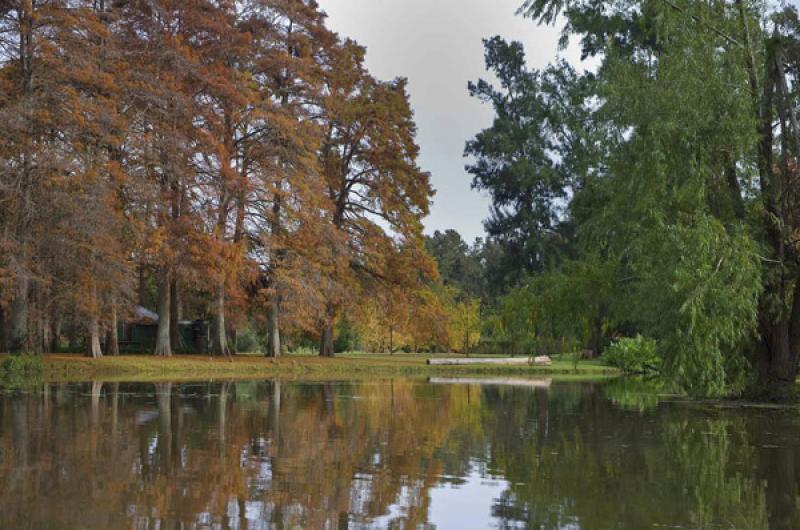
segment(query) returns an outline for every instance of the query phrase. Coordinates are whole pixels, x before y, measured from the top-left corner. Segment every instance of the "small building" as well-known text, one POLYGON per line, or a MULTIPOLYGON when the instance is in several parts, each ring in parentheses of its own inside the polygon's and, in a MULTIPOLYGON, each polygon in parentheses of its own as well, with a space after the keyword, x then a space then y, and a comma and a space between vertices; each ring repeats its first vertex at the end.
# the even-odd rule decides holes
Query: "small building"
MULTIPOLYGON (((134 308, 132 317, 128 320, 120 322, 118 330, 120 350, 124 352, 137 353, 143 353, 153 350, 156 342, 159 314, 139 305, 134 308)), ((178 328, 180 344, 177 349, 179 353, 207 354, 210 350, 210 341, 209 326, 206 320, 184 320, 178 322, 178 328)))

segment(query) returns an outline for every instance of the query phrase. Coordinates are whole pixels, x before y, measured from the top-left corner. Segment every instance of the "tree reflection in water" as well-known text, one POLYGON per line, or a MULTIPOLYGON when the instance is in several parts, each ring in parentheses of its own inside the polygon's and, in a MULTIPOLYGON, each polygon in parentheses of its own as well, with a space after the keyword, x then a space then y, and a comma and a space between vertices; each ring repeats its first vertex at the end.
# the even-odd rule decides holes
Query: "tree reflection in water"
POLYGON ((791 412, 776 410, 722 409, 679 402, 632 407, 619 406, 620 389, 593 384, 558 384, 536 388, 466 384, 436 385, 408 378, 366 383, 253 382, 49 385, 42 393, 0 396, 0 527, 17 529, 196 528, 452 528, 460 514, 485 510, 485 520, 499 528, 586 529, 665 527, 704 528, 787 529, 800 527, 797 509, 798 421, 791 412))

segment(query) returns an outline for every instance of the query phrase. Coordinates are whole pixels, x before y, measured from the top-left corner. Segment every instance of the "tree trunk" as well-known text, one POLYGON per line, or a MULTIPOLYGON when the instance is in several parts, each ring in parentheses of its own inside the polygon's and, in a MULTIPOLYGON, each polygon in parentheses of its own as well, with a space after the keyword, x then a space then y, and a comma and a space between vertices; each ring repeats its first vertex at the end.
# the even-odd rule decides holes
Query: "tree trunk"
POLYGON ((593 319, 592 324, 591 334, 587 345, 587 349, 592 352, 592 357, 596 357, 600 355, 600 348, 602 337, 602 332, 603 316, 604 312, 601 307, 598 311, 598 315, 593 319))
MULTIPOLYGON (((12 271, 14 275, 14 297, 10 309, 10 329, 7 339, 9 352, 13 354, 25 352, 31 347, 28 327, 29 307, 29 281, 26 268, 30 262, 29 256, 24 252, 16 260, 12 260, 12 271)), ((28 100, 30 109, 30 99, 33 93, 34 27, 34 9, 32 1, 27 0, 20 3, 18 9, 19 27, 19 64, 23 97, 28 100)), ((21 201, 22 208, 28 207, 32 204, 31 197, 33 186, 33 154, 35 138, 32 120, 27 120, 27 129, 22 152, 21 169, 22 177, 20 195, 17 199, 21 201)), ((28 212, 19 210, 12 223, 15 229, 18 241, 23 244, 29 236, 29 228, 28 212)))
POLYGON ((107 353, 113 356, 118 356, 120 352, 119 351, 118 319, 118 314, 116 300, 116 296, 112 295, 111 299, 110 318, 110 323, 107 338, 107 346, 106 344, 107 353))
POLYGON ((68 325, 67 330, 68 348, 70 352, 74 352, 78 347, 79 342, 78 340, 77 331, 74 325, 68 325))
POLYGON ((100 341, 100 333, 99 320, 96 311, 93 311, 89 319, 89 339, 90 337, 88 355, 93 358, 99 358, 103 356, 100 341))
POLYGON ((42 287, 34 281, 29 282, 28 303, 28 319, 27 342, 27 353, 41 354, 44 350, 44 341, 42 312, 44 305, 42 302, 42 287))
POLYGON ((279 315, 279 303, 277 299, 277 295, 274 295, 270 303, 269 315, 268 316, 269 335, 266 355, 269 357, 278 358, 281 354, 281 343, 279 315))
MULTIPOLYGON (((268 318, 269 318, 269 341, 267 349, 267 356, 275 358, 279 357, 281 352, 280 317, 280 304, 279 283, 277 280, 277 270, 284 255, 285 251, 278 248, 269 269, 270 279, 273 289, 268 318)), ((283 233, 281 222, 282 199, 280 193, 276 192, 273 197, 272 216, 270 223, 271 234, 274 242, 278 241, 283 233)), ((279 182, 276 186, 281 187, 279 182)))
POLYGON ((758 363, 759 389, 779 397, 794 385, 798 374, 798 359, 800 355, 800 281, 796 281, 793 296, 793 301, 789 320, 785 319, 776 323, 768 320, 774 316, 769 311, 762 318, 761 331, 762 341, 758 363))
POLYGON ((177 280, 173 277, 170 283, 170 341, 172 350, 176 351, 181 347, 181 343, 179 331, 179 304, 177 280))
POLYGON ((50 347, 52 343, 51 333, 52 331, 52 326, 50 322, 50 313, 42 308, 39 310, 40 316, 40 326, 41 346, 40 346, 42 353, 46 353, 50 352, 50 347))
POLYGON ((139 265, 138 270, 138 304, 143 307, 147 307, 147 287, 145 269, 144 265, 139 265))
POLYGON ((231 353, 227 341, 225 325, 225 292, 224 283, 221 283, 218 289, 215 303, 215 307, 212 330, 212 349, 214 354, 220 356, 230 357, 231 353))
MULTIPOLYGON (((785 235, 782 229, 785 225, 780 206, 780 188, 774 168, 774 135, 773 124, 777 70, 773 49, 765 62, 765 69, 761 100, 755 102, 755 110, 759 123, 758 167, 761 198, 764 207, 763 226, 771 251, 770 259, 782 263, 786 260, 785 235)), ((784 280, 767 276, 759 307, 759 324, 760 342, 756 361, 758 378, 756 392, 768 397, 781 395, 796 373, 796 362, 792 362, 791 327, 785 315, 778 314, 770 300, 784 298, 786 286, 784 280)), ((751 86, 757 85, 755 65, 751 57, 748 67, 751 86)), ((800 298, 795 297, 795 302, 800 302, 800 298)), ((739 16, 745 17, 743 10, 739 16)), ((743 31, 748 31, 745 24, 743 31)))
POLYGON ((51 353, 60 353, 60 347, 61 325, 60 316, 54 315, 51 319, 51 328, 50 338, 51 342, 48 349, 51 353))
POLYGON ((6 329, 6 324, 5 309, 0 305, 0 353, 8 352, 7 344, 6 329))
POLYGON ((760 399, 783 399, 787 393, 794 387, 797 376, 798 346, 792 339, 791 326, 786 320, 775 323, 771 322, 762 322, 760 332, 761 338, 758 350, 757 367, 756 365, 758 379, 755 391, 760 399))
POLYGON ((18 269, 15 288, 15 297, 11 305, 10 331, 8 341, 8 346, 9 352, 17 354, 25 351, 29 348, 28 333, 29 291, 29 280, 18 269))
POLYGON ((794 357, 789 339, 789 330, 786 322, 780 322, 772 326, 772 333, 769 339, 770 363, 769 375, 772 382, 784 384, 794 384, 797 372, 796 361, 794 357))
POLYGON ((334 357, 334 332, 332 323, 324 326, 321 334, 320 347, 320 357, 334 357))
POLYGON ((170 342, 170 284, 171 272, 165 267, 161 273, 158 284, 158 312, 159 318, 158 323, 156 343, 154 353, 157 356, 169 357, 173 355, 170 342))

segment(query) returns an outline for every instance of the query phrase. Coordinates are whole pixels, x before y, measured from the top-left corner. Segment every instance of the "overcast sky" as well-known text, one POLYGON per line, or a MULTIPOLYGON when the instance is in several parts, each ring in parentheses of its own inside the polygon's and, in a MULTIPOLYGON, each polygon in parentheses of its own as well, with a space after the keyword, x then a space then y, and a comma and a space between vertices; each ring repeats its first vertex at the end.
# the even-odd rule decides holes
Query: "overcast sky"
MULTIPOLYGON (((556 59, 558 31, 551 27, 537 27, 532 21, 514 15, 522 0, 317 0, 329 17, 328 26, 343 36, 350 37, 367 47, 367 66, 373 75, 385 80, 400 76, 409 78, 409 89, 419 131, 418 142, 421 147, 420 165, 431 174, 437 192, 430 216, 425 221, 426 233, 455 227, 468 242, 484 234, 482 222, 488 215, 489 199, 470 188, 470 177, 464 170, 465 160, 462 155, 466 140, 492 123, 493 113, 491 108, 468 96, 466 87, 469 80, 488 77, 484 68, 482 39, 496 35, 524 42, 530 66, 541 67, 556 59)), ((571 49, 564 56, 577 62, 577 53, 571 49)))

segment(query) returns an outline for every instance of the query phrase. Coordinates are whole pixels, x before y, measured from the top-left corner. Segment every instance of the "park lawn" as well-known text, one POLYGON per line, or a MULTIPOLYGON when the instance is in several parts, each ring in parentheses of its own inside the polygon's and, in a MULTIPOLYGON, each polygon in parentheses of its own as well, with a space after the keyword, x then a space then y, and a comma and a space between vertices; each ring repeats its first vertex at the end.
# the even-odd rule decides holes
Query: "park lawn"
POLYGON ((232 360, 196 355, 179 355, 169 358, 162 358, 146 355, 126 355, 94 359, 75 354, 52 354, 43 356, 45 380, 55 382, 102 380, 109 381, 198 380, 218 379, 250 379, 278 377, 324 379, 357 379, 379 376, 479 376, 483 375, 526 376, 539 376, 590 379, 618 376, 618 371, 595 360, 580 361, 576 369, 570 359, 554 359, 552 366, 519 366, 487 365, 428 366, 426 360, 433 357, 464 357, 459 355, 444 355, 344 353, 332 358, 322 358, 310 355, 288 355, 276 360, 257 355, 237 355, 232 360))

